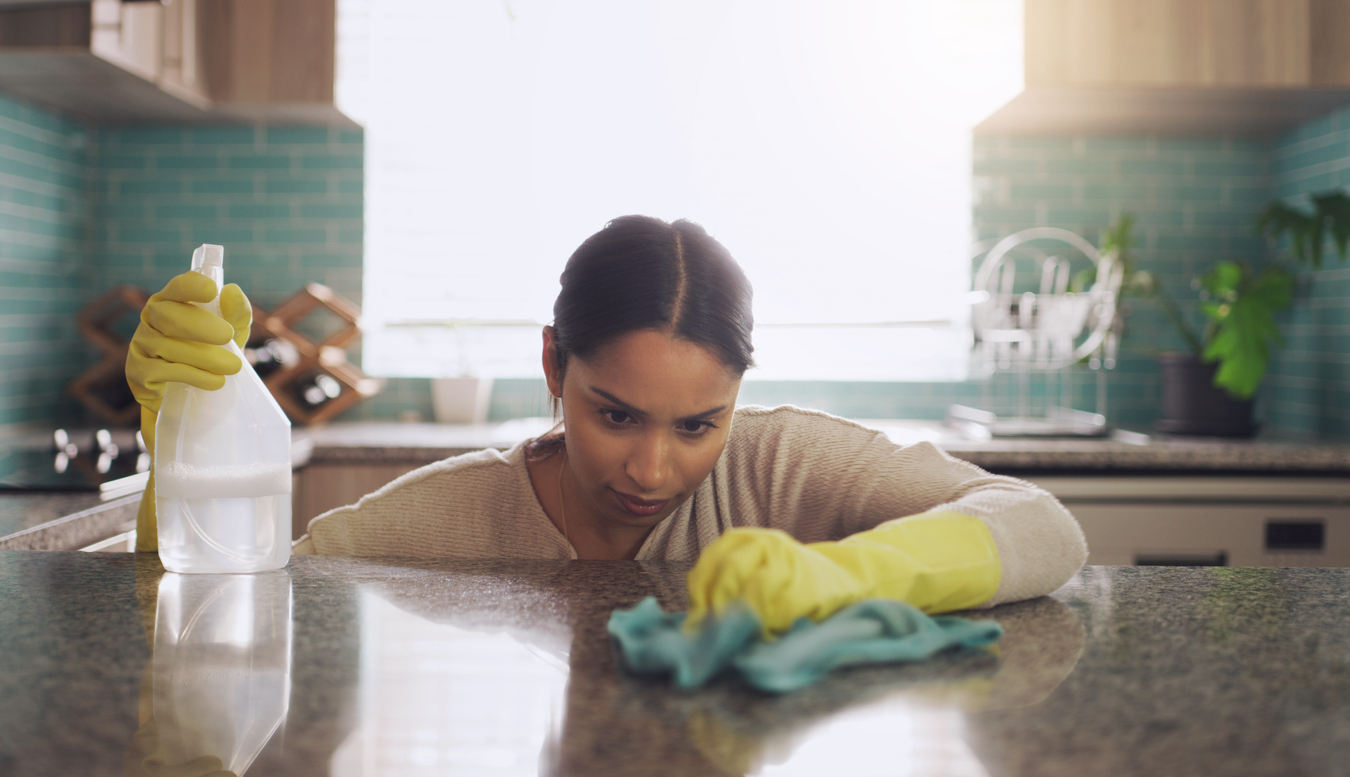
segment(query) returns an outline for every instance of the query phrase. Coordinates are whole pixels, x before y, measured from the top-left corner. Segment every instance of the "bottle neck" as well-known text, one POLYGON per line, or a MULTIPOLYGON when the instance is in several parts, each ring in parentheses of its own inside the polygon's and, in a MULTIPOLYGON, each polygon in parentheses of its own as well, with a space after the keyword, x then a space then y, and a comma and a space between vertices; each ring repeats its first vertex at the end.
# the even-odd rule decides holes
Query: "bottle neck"
POLYGON ((216 265, 208 265, 197 268, 193 268, 193 271, 203 274, 215 281, 218 290, 223 287, 224 283, 223 276, 223 267, 216 265))
POLYGON ((219 298, 219 294, 224 285, 223 276, 223 267, 213 265, 193 268, 193 271, 205 275, 210 278, 216 283, 217 293, 216 297, 211 302, 205 303, 195 303, 200 307, 216 315, 221 315, 219 298))

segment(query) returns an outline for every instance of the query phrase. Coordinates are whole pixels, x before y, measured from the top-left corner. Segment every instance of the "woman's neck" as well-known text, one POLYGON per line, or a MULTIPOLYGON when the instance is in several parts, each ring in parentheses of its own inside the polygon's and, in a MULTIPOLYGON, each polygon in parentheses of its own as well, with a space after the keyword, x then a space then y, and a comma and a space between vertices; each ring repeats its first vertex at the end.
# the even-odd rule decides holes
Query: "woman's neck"
POLYGON ((573 548, 579 559, 598 560, 629 560, 635 558, 651 529, 610 525, 597 520, 583 501, 576 499, 580 492, 574 481, 567 479, 565 450, 540 461, 526 463, 536 498, 546 515, 573 548))

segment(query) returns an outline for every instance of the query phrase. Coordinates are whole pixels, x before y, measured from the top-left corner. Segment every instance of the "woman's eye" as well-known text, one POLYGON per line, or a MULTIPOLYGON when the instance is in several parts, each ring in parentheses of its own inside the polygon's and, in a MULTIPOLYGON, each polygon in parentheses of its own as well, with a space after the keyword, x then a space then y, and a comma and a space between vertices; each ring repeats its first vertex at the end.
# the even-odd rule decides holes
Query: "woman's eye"
POLYGON ((691 434, 701 434, 715 427, 710 422, 699 420, 688 420, 680 423, 680 427, 681 431, 691 434))
POLYGON ((601 415, 606 418, 609 422, 618 425, 622 425, 629 421, 632 417, 627 412, 619 410, 601 410, 601 415))

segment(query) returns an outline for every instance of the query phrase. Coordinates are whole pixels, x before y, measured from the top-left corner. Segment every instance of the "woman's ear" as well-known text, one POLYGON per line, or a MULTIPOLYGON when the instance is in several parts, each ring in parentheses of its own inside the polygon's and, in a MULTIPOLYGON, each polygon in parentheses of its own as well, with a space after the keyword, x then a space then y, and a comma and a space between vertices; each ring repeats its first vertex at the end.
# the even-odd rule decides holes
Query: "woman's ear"
POLYGON ((562 372, 558 365, 555 332, 553 326, 544 326, 543 331, 543 341, 542 364, 550 394, 557 399, 562 399, 562 372))

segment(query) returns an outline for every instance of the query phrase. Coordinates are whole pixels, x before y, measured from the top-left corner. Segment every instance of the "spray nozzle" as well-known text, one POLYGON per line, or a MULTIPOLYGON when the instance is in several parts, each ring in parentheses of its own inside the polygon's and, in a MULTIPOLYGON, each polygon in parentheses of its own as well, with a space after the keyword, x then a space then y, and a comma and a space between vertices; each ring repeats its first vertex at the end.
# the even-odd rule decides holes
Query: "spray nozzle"
POLYGON ((223 246, 211 244, 203 244, 194 251, 192 265, 192 269, 199 271, 203 269, 212 267, 219 268, 223 266, 223 246))

